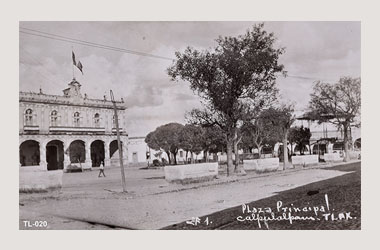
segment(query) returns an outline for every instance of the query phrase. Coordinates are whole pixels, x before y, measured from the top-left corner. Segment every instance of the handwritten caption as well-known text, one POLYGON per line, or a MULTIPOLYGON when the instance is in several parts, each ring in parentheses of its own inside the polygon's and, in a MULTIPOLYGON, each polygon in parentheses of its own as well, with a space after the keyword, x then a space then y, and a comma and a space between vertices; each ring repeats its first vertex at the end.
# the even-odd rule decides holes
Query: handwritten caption
MULTIPOLYGON (((286 221, 291 224, 295 223, 297 221, 332 221, 353 220, 358 218, 351 215, 351 212, 335 212, 333 208, 330 207, 328 196, 327 194, 324 195, 325 200, 323 204, 317 205, 313 205, 299 206, 298 207, 291 204, 289 206, 285 206, 281 200, 276 202, 276 208, 266 207, 253 207, 248 204, 242 204, 241 210, 242 214, 235 219, 240 222, 256 222, 259 228, 265 227, 269 230, 269 222, 274 221, 286 221)), ((186 223, 193 226, 201 225, 202 224, 207 226, 213 223, 207 216, 203 219, 196 217, 192 217, 191 220, 187 220, 186 223)))
POLYGON ((325 203, 321 205, 316 205, 312 206, 310 205, 297 207, 292 204, 289 206, 284 206, 282 201, 277 201, 275 210, 270 207, 260 208, 262 207, 252 207, 247 204, 242 204, 242 211, 243 215, 238 216, 236 219, 240 222, 250 221, 251 222, 256 222, 259 228, 261 228, 263 223, 268 230, 269 228, 269 222, 274 221, 286 221, 292 224, 296 221, 319 221, 323 220, 328 221, 333 221, 352 220, 357 218, 351 216, 351 212, 334 212, 334 209, 331 209, 329 203, 328 196, 329 195, 325 194, 325 203))
POLYGON ((207 216, 203 221, 198 217, 192 217, 191 220, 186 221, 186 224, 190 224, 191 225, 196 226, 203 223, 203 224, 207 225, 212 224, 212 220, 211 222, 207 216))

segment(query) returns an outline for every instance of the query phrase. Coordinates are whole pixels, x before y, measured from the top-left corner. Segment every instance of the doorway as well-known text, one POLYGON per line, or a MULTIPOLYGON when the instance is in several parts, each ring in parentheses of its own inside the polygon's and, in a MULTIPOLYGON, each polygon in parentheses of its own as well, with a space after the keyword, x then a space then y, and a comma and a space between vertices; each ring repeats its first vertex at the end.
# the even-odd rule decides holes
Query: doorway
POLYGON ((133 163, 138 163, 138 153, 137 152, 133 152, 132 157, 132 159, 133 163))
POLYGON ((63 149, 63 142, 62 142, 58 140, 53 140, 48 143, 46 147, 46 153, 47 169, 50 170, 54 170, 63 169, 64 154, 63 149))

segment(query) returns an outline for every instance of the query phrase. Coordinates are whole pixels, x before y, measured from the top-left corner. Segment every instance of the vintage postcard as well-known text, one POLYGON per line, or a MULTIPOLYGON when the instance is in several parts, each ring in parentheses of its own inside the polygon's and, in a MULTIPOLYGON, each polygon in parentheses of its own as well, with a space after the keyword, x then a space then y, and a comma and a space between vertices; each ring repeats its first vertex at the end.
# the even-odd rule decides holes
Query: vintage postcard
POLYGON ((19 21, 19 230, 97 230, 101 229, 152 230, 361 230, 361 205, 361 21, 275 21, 115 21, 111 22, 41 21, 19 21))

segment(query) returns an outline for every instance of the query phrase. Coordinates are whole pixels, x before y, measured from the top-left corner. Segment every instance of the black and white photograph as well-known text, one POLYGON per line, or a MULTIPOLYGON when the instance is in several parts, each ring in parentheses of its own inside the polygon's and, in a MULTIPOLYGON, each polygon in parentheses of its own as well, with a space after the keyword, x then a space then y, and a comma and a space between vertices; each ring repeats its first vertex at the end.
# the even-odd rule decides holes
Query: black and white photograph
POLYGON ((18 106, 19 230, 321 230, 362 230, 361 146, 361 21, 258 21, 19 21, 19 94, 18 106))

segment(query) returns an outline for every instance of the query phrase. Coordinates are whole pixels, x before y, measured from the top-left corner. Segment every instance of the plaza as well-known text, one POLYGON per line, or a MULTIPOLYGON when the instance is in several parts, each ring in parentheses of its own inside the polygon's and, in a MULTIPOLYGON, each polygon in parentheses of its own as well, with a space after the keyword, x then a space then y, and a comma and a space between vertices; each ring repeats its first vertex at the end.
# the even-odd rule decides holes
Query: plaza
POLYGON ((98 171, 91 171, 80 173, 65 173, 63 177, 63 186, 60 191, 30 194, 20 194, 20 229, 29 229, 24 227, 22 221, 35 219, 48 221, 49 225, 46 229, 108 229, 112 228, 131 229, 158 229, 189 220, 193 217, 203 216, 229 208, 264 198, 274 196, 279 192, 292 189, 316 182, 344 175, 350 172, 327 169, 333 165, 325 164, 317 167, 301 170, 291 169, 265 174, 256 174, 252 172, 245 176, 231 178, 221 175, 219 179, 209 182, 183 185, 179 184, 170 184, 165 181, 163 169, 141 169, 141 166, 136 166, 125 169, 126 173, 127 193, 121 193, 120 169, 116 167, 106 169, 106 178, 97 178, 98 171))

